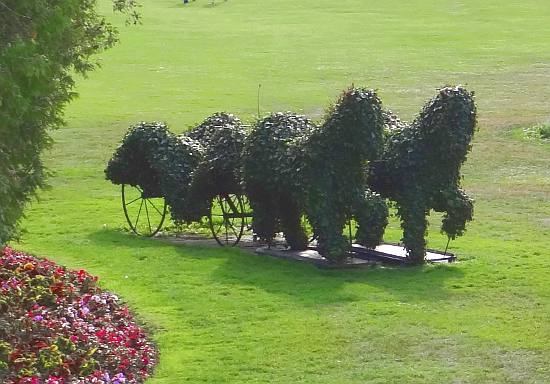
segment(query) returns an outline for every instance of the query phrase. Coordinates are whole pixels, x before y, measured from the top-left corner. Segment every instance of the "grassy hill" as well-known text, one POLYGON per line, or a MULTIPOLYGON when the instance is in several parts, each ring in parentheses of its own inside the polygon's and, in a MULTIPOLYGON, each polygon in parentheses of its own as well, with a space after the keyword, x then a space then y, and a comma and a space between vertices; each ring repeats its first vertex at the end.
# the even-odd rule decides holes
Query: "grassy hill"
MULTIPOLYGON (((66 108, 67 127, 54 133, 56 144, 48 155, 52 186, 28 211, 23 242, 14 246, 99 275, 104 286, 120 294, 153 330, 163 356, 154 383, 550 383, 550 331, 549 238, 550 232, 550 144, 521 138, 520 128, 550 120, 550 52, 547 41, 550 9, 544 0, 505 1, 448 0, 436 2, 424 0, 264 1, 240 0, 217 1, 197 0, 184 6, 179 0, 143 0, 143 26, 126 27, 120 18, 121 44, 101 57, 102 68, 78 83, 79 99, 66 108), (451 244, 461 261, 453 265, 412 268, 380 268, 352 271, 326 271, 286 261, 266 259, 233 250, 174 246, 128 235, 121 210, 119 190, 103 179, 103 167, 129 125, 140 120, 164 120, 178 133, 216 111, 228 110, 251 122, 257 114, 257 90, 261 83, 261 113, 291 109, 319 119, 325 107, 349 84, 378 88, 384 103, 406 119, 412 119, 440 85, 460 83, 476 91, 480 126, 465 169, 464 187, 476 200, 475 218, 466 235, 451 244)), ((445 242, 434 216, 429 244, 439 249, 445 242)), ((398 224, 392 221, 388 239, 399 240, 398 224)), ((109 0, 100 1, 103 12, 110 12, 109 0)))

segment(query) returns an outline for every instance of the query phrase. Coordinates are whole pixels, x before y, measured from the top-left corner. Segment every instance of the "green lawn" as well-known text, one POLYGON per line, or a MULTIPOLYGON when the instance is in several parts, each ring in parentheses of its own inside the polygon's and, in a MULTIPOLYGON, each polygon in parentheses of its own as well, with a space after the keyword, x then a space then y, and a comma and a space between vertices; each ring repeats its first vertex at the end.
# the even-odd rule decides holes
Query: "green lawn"
MULTIPOLYGON (((52 188, 30 207, 23 227, 28 231, 16 247, 101 276, 103 286, 120 294, 152 329, 162 355, 154 383, 550 383, 550 285, 547 278, 550 267, 550 144, 520 138, 519 127, 548 122, 550 115, 550 50, 548 46, 550 11, 546 0, 448 0, 440 1, 416 0, 275 1, 229 0, 210 8, 207 0, 198 0, 185 6, 178 0, 143 0, 143 26, 125 28, 121 19, 121 44, 101 57, 104 66, 78 85, 81 97, 66 109, 67 127, 54 133, 56 144, 46 158, 55 175, 50 180, 52 188), (129 124, 142 120, 164 120, 178 133, 219 109, 230 111, 251 122, 255 116, 257 88, 261 82, 261 111, 296 110, 317 118, 348 84, 378 88, 384 104, 410 120, 438 86, 458 82, 477 92, 480 125, 465 171, 464 187, 476 198, 476 213, 466 235, 451 244, 460 261, 454 265, 331 271, 282 260, 264 258, 235 250, 175 246, 133 236, 125 232, 118 188, 103 180, 103 167, 129 124)), ((433 222, 429 245, 441 248, 445 241, 433 222)), ((387 238, 400 238, 394 222, 387 238)), ((109 0, 101 0, 102 10, 110 12, 109 0)))

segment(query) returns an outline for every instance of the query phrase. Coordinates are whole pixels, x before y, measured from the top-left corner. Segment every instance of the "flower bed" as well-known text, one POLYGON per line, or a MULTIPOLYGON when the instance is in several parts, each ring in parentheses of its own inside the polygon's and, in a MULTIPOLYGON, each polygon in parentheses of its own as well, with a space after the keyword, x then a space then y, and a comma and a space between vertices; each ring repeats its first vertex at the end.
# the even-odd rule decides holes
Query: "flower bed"
POLYGON ((156 348, 133 319, 127 307, 121 305, 117 296, 98 288, 97 279, 83 270, 77 271, 68 270, 50 261, 34 257, 5 247, 0 253, 0 383, 13 384, 125 383, 142 383, 149 376, 158 359, 156 348))

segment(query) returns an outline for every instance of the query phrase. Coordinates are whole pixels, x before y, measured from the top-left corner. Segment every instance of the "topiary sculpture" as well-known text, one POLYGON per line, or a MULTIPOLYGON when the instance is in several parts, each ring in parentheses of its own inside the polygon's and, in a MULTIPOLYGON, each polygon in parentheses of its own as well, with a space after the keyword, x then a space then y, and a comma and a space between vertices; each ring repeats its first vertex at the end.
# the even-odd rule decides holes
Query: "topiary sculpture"
POLYGON ((142 187, 144 196, 153 197, 164 197, 171 210, 172 219, 176 222, 189 222, 199 220, 202 214, 187 198, 193 170, 197 167, 202 156, 203 149, 199 142, 183 135, 177 136, 171 133, 164 123, 148 123, 142 122, 130 128, 123 140, 108 163, 106 170, 106 178, 115 184, 126 184, 142 187))
POLYGON ((402 240, 407 251, 410 263, 419 264, 424 262, 426 250, 427 215, 431 209, 444 213, 441 230, 451 238, 462 235, 465 229, 465 223, 473 218, 473 202, 460 187, 460 168, 470 149, 476 123, 476 110, 473 94, 460 87, 445 87, 425 106, 418 117, 410 125, 406 125, 389 112, 384 115, 388 131, 382 159, 370 163, 368 169, 368 181, 371 188, 383 196, 395 201, 403 232, 402 240))
POLYGON ((213 199, 217 195, 226 196, 233 194, 242 195, 241 170, 241 160, 246 133, 240 120, 233 115, 222 113, 209 117, 195 130, 191 131, 187 136, 202 140, 204 149, 202 158, 192 177, 189 198, 205 216, 213 199))
POLYGON ((343 230, 347 220, 354 218, 358 225, 356 236, 357 243, 370 247, 380 244, 387 223, 388 209, 382 198, 368 189, 365 174, 365 166, 368 161, 378 159, 383 143, 383 122, 381 102, 374 91, 363 89, 350 88, 344 92, 339 100, 328 112, 323 125, 309 139, 306 146, 309 156, 307 160, 308 178, 306 213, 318 239, 318 249, 321 254, 333 261, 342 261, 348 246, 343 230))
POLYGON ((305 159, 307 155, 303 145, 316 128, 306 117, 287 112, 273 114, 259 121, 246 139, 243 155, 243 177, 246 192, 253 212, 253 230, 264 241, 271 243, 278 231, 283 230, 287 241, 292 249, 302 250, 308 247, 308 239, 301 222, 301 217, 304 212, 306 177, 305 159))
POLYGON ((340 262, 345 256, 348 246, 342 233, 347 219, 353 217, 358 223, 357 241, 371 248, 381 242, 383 232, 387 222, 388 209, 380 196, 367 190, 364 168, 367 161, 378 158, 383 140, 383 123, 381 102, 373 91, 351 88, 345 91, 337 103, 330 109, 322 126, 317 128, 306 118, 288 113, 271 115, 258 123, 246 141, 243 159, 245 189, 254 212, 254 229, 261 238, 270 242, 278 230, 282 230, 291 249, 305 249, 308 244, 306 234, 301 224, 301 216, 305 212, 318 238, 318 251, 330 260, 340 262))
POLYGON ((208 117, 200 124, 185 134, 188 137, 199 142, 205 148, 209 146, 213 136, 221 127, 242 127, 242 123, 239 118, 232 114, 224 112, 218 112, 208 117))

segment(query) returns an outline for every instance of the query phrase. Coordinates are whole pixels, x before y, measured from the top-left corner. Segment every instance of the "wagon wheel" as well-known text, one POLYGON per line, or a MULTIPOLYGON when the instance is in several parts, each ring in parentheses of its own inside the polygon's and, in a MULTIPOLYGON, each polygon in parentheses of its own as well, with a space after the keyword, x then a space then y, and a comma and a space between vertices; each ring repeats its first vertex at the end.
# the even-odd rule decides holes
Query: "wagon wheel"
POLYGON ((132 231, 138 235, 149 237, 154 236, 161 229, 165 219, 167 210, 167 206, 165 201, 162 197, 150 196, 144 193, 143 189, 137 186, 126 185, 122 184, 122 205, 126 219, 132 231))
POLYGON ((211 231, 214 238, 220 246, 234 246, 238 244, 247 225, 247 219, 250 215, 245 212, 245 206, 242 196, 234 194, 228 194, 224 195, 217 195, 213 200, 208 218, 211 231))

